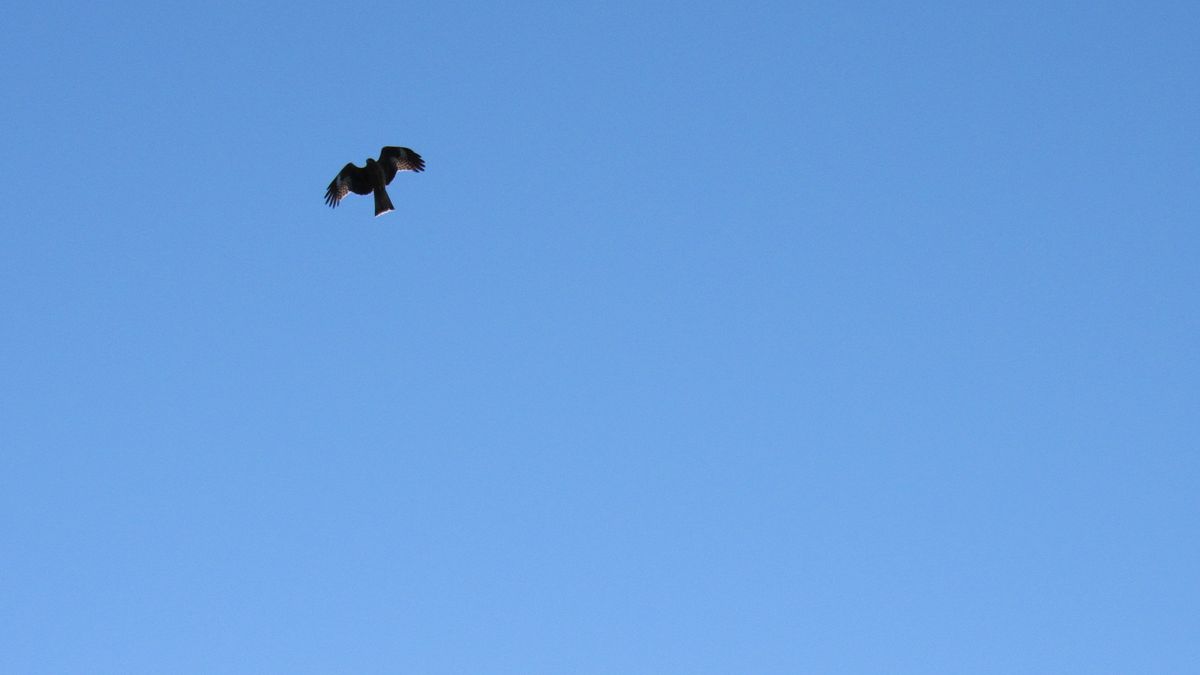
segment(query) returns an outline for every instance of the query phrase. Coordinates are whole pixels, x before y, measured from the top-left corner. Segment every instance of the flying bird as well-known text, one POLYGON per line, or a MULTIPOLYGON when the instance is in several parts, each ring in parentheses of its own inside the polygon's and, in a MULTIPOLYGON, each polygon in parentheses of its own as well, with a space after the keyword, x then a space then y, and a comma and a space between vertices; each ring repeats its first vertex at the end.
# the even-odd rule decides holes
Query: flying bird
POLYGON ((336 207, 349 192, 361 195, 374 194, 375 217, 395 209, 385 188, 399 171, 408 171, 421 172, 425 167, 424 161, 419 154, 406 147, 385 146, 381 149, 378 160, 367 158, 365 167, 359 167, 350 162, 345 166, 328 186, 325 196, 325 202, 331 207, 336 207))

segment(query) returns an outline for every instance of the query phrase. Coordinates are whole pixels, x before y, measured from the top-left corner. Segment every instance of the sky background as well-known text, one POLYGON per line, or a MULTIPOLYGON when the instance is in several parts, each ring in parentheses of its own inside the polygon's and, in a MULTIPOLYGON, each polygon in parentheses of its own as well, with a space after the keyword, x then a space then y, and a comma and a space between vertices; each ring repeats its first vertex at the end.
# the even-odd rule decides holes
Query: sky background
POLYGON ((0 128, 0 671, 11 673, 1194 673, 1200 658, 1200 6, 1193 2, 573 2, 514 3, 24 3, 0 25, 0 128), (348 160, 360 164, 384 145, 411 146, 427 159, 428 172, 399 174, 389 190, 398 211, 373 219, 370 198, 351 196, 335 211, 321 203, 326 185, 348 160))

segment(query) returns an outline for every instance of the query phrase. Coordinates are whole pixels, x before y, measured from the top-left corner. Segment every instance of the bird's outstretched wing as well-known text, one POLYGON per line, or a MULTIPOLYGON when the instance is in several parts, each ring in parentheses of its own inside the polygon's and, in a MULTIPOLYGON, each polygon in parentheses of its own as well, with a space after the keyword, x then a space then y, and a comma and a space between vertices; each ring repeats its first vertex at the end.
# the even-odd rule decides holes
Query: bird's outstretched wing
POLYGON ((328 186, 324 201, 331 207, 336 207, 341 200, 350 192, 362 195, 372 194, 372 187, 365 168, 355 166, 353 163, 348 163, 328 186))
POLYGON ((410 171, 419 172, 424 171, 425 165, 424 161, 419 154, 409 148, 392 146, 386 146, 381 149, 378 162, 382 165, 385 175, 385 184, 390 184, 398 171, 410 171))

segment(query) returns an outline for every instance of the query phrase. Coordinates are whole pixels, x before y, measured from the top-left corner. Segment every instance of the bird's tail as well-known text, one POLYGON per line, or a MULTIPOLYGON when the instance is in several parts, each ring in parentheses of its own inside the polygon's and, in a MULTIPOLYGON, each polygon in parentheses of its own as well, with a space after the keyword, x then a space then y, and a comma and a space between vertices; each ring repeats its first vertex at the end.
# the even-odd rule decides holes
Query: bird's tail
POLYGON ((383 214, 394 210, 394 206, 386 190, 380 185, 375 188, 374 193, 375 216, 379 216, 383 214))

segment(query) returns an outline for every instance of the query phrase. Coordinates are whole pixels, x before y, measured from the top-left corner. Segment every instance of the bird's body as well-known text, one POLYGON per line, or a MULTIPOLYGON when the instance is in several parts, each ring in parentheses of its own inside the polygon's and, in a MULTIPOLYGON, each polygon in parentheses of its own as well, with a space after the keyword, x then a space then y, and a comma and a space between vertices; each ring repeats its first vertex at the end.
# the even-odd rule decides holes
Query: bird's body
POLYGON ((408 148, 392 146, 386 146, 381 149, 379 159, 367 158, 365 167, 359 167, 349 162, 331 182, 327 189, 325 200, 329 206, 334 207, 350 192, 361 195, 374 194, 375 216, 392 211, 394 207, 385 188, 399 171, 422 172, 426 166, 420 155, 408 148))
POLYGON ((376 216, 392 211, 394 207, 386 190, 387 180, 382 165, 373 158, 366 158, 366 169, 373 192, 376 216))

